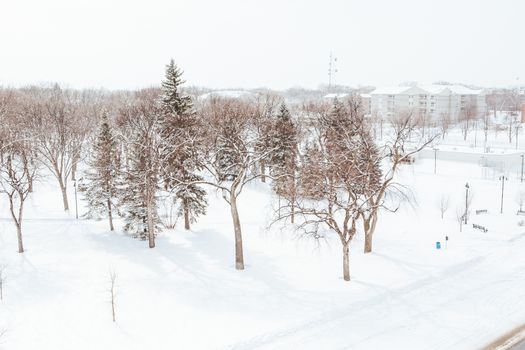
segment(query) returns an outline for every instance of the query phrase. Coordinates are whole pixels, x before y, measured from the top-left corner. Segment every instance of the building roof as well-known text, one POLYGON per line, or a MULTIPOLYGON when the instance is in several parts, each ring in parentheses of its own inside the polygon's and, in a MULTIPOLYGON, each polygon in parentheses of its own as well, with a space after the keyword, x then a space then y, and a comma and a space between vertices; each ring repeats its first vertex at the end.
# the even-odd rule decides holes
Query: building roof
POLYGON ((341 98, 341 99, 349 96, 349 94, 347 93, 329 93, 331 94, 327 94, 323 97, 326 99, 330 99, 341 98))
POLYGON ((460 85, 441 85, 433 84, 431 85, 403 86, 385 87, 380 87, 376 89, 369 94, 374 95, 386 95, 427 93, 433 95, 442 94, 477 95, 481 94, 484 90, 476 90, 460 85), (409 91, 414 90, 416 91, 409 91))
POLYGON ((248 91, 238 90, 217 90, 215 91, 209 92, 201 95, 197 98, 202 99, 206 99, 210 97, 214 97, 233 98, 240 98, 249 97, 253 95, 254 94, 248 91))
POLYGON ((400 94, 411 88, 412 87, 402 86, 384 86, 386 87, 381 87, 377 88, 370 93, 372 95, 387 95, 400 94))

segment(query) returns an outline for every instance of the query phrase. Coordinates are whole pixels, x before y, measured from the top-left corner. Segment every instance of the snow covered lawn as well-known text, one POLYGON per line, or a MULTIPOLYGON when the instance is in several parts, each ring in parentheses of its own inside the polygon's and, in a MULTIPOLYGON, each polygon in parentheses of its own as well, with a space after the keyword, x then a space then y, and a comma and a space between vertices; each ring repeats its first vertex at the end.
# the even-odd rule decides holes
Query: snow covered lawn
POLYGON ((50 177, 29 199, 24 230, 26 251, 23 255, 17 253, 15 231, 3 199, 0 210, 0 264, 7 266, 4 300, 0 302, 0 328, 6 331, 0 342, 4 349, 284 349, 477 349, 525 321, 525 227, 518 226, 517 205, 514 200, 520 184, 512 175, 506 184, 504 214, 500 214, 501 181, 484 179, 479 165, 439 161, 437 175, 433 174, 433 160, 421 160, 413 166, 405 166, 400 180, 412 189, 417 204, 381 216, 375 237, 373 254, 362 254, 363 236, 353 240, 350 260, 352 281, 343 282, 340 244, 335 239, 318 242, 299 236, 286 227, 266 228, 272 216, 270 193, 266 184, 253 184, 240 198, 240 212, 244 235, 246 271, 234 270, 233 231, 228 206, 212 191, 209 212, 189 233, 179 229, 160 233, 155 249, 148 249, 146 242, 108 231, 106 221, 74 220, 74 213, 62 213, 60 195, 50 177), (468 180, 473 198, 473 209, 487 209, 489 214, 473 215, 460 234, 455 209, 464 205, 465 184, 468 180), (110 269, 117 272, 117 323, 112 322, 108 290, 110 269), (450 208, 441 221, 438 203, 442 194, 450 194, 450 208), (487 234, 473 228, 471 222, 488 227, 487 234), (450 238, 446 250, 444 240, 446 234, 450 238), (436 250, 436 241, 441 241, 442 249, 436 250))

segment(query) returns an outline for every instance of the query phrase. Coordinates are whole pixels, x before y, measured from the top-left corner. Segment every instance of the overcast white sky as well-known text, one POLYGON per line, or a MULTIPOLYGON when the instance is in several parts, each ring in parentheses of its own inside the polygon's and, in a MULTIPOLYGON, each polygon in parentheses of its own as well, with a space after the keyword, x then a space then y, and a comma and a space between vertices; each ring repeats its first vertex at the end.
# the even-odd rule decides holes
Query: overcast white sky
POLYGON ((165 64, 173 57, 184 72, 188 84, 220 88, 237 87, 268 87, 282 89, 293 86, 315 87, 327 82, 328 57, 331 50, 338 58, 337 83, 354 86, 358 84, 393 85, 409 80, 428 82, 442 80, 488 85, 511 85, 525 82, 525 1, 521 0, 226 0, 144 0, 0 0, 0 85, 57 81, 75 87, 137 88, 160 84, 165 64))

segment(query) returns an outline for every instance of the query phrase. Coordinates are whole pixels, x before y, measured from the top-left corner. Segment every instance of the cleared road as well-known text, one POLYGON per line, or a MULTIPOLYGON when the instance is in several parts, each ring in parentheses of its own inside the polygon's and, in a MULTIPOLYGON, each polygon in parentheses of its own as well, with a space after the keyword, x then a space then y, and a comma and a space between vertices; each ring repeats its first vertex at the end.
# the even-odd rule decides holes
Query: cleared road
POLYGON ((525 340, 517 344, 513 347, 510 349, 515 350, 525 350, 525 340))

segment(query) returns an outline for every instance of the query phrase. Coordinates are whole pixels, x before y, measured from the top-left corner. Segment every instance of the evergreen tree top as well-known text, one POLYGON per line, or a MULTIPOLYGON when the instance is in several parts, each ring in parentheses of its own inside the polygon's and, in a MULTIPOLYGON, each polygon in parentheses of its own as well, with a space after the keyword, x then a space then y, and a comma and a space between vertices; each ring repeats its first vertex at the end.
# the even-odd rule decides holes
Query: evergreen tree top
POLYGON ((161 101, 163 106, 170 112, 178 114, 182 114, 188 111, 192 106, 190 97, 182 95, 179 87, 186 82, 182 78, 183 72, 177 66, 172 59, 166 67, 165 78, 161 83, 162 94, 161 101))
POLYGON ((345 109, 343 103, 342 103, 336 98, 334 98, 332 110, 331 112, 333 116, 335 116, 340 117, 345 115, 345 109))
POLYGON ((277 116, 278 118, 286 121, 291 119, 291 115, 285 103, 283 102, 281 105, 278 116, 277 116))

